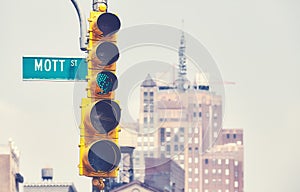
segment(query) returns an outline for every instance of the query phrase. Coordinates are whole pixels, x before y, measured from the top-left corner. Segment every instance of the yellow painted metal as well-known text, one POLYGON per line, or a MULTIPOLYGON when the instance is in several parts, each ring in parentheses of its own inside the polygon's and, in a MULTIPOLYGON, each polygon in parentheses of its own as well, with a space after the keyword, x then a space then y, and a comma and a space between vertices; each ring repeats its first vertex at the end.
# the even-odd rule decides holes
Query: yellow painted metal
POLYGON ((81 115, 80 132, 80 142, 79 146, 80 150, 79 165, 79 175, 83 175, 83 168, 84 170, 83 160, 85 153, 86 145, 85 138, 85 134, 84 119, 86 112, 86 107, 91 103, 90 99, 86 98, 82 98, 81 109, 81 115))
POLYGON ((107 37, 103 37, 103 33, 98 29, 97 24, 97 20, 99 16, 105 12, 107 8, 99 6, 99 12, 95 11, 90 11, 90 17, 88 20, 90 24, 89 31, 89 40, 87 49, 88 51, 87 61, 88 65, 88 71, 87 78, 88 82, 87 89, 87 98, 82 98, 81 109, 80 139, 80 145, 79 143, 80 153, 80 157, 78 168, 79 166, 79 175, 90 177, 107 178, 113 178, 117 177, 119 171, 119 167, 117 167, 113 170, 109 172, 96 172, 91 166, 88 161, 88 154, 89 150, 94 143, 100 140, 110 140, 118 145, 119 133, 121 130, 120 126, 118 126, 113 130, 106 134, 101 134, 97 133, 93 127, 88 123, 89 119, 89 115, 93 106, 99 101, 103 99, 115 100, 115 95, 114 91, 103 95, 97 94, 97 85, 95 77, 98 73, 104 70, 110 71, 115 74, 116 68, 116 62, 108 66, 101 66, 95 55, 95 48, 101 43, 105 41, 116 43, 117 34, 107 37))
POLYGON ((99 6, 99 11, 102 12, 106 12, 107 8, 106 4, 105 3, 101 3, 99 6))

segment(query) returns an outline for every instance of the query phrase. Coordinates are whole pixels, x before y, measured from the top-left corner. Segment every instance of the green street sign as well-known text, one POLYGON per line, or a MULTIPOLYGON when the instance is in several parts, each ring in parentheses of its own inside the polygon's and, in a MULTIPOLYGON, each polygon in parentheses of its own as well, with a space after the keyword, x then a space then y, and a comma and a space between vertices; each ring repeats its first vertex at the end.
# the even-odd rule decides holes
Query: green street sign
POLYGON ((85 81, 87 74, 87 64, 85 58, 72 58, 50 57, 30 57, 25 56, 22 58, 23 72, 23 80, 37 80, 72 81, 85 81))

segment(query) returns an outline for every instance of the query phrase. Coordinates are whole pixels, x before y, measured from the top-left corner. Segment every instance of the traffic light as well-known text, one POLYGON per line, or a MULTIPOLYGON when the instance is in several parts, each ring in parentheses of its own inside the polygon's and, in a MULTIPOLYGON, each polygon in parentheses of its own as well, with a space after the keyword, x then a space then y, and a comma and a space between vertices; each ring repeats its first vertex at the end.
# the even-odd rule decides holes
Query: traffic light
POLYGON ((116 45, 116 33, 120 28, 120 19, 114 14, 106 12, 106 6, 100 6, 98 11, 91 11, 89 21, 90 25, 89 29, 88 54, 87 58, 88 68, 88 73, 87 78, 88 82, 87 91, 87 98, 83 98, 81 106, 80 149, 79 174, 82 175, 95 178, 108 178, 117 177, 118 171, 118 167, 121 157, 121 153, 118 144, 118 139, 120 130, 119 123, 121 114, 121 110, 117 101, 115 101, 115 95, 114 91, 118 85, 118 80, 115 74, 116 70, 116 62, 119 57, 119 51, 116 45))

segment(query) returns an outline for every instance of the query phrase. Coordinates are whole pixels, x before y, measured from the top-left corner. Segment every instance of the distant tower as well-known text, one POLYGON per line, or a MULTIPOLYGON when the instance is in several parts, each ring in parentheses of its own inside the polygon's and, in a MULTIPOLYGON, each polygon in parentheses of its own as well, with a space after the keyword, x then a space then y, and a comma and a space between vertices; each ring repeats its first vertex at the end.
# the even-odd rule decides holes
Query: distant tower
POLYGON ((178 51, 179 60, 178 67, 178 77, 175 81, 175 86, 179 91, 183 92, 190 88, 190 83, 186 77, 187 73, 186 58, 185 54, 186 44, 184 33, 183 29, 182 32, 180 41, 180 45, 178 51))

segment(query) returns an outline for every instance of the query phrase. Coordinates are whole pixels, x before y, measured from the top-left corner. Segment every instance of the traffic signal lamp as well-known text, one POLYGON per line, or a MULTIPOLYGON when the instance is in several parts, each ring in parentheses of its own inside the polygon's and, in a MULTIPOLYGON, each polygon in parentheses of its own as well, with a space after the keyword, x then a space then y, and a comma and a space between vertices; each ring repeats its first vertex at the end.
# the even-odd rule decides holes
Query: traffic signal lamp
POLYGON ((120 28, 120 20, 115 14, 107 13, 105 7, 100 6, 98 11, 91 11, 89 20, 90 24, 89 31, 88 54, 87 58, 88 66, 88 73, 87 78, 88 82, 87 91, 87 98, 82 98, 81 113, 81 121, 80 151, 79 174, 82 175, 95 178, 107 178, 116 177, 118 173, 118 167, 121 157, 121 153, 118 144, 119 131, 120 131, 119 123, 121 114, 121 110, 117 101, 114 100, 115 98, 114 90, 118 87, 118 80, 115 74, 116 70, 116 62, 119 57, 119 51, 116 45, 116 33, 120 28))

